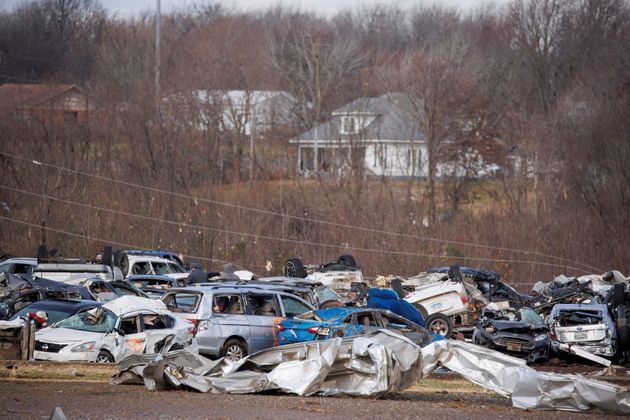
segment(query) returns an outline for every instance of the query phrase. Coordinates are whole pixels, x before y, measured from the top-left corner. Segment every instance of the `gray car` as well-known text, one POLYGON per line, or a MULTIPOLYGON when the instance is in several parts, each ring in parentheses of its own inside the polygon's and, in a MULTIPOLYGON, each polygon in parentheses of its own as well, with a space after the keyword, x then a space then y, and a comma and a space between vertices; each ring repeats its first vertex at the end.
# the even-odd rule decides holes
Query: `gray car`
POLYGON ((191 323, 191 330, 197 338, 200 353, 211 356, 220 356, 235 361, 255 352, 277 345, 278 321, 288 317, 293 317, 317 308, 308 302, 294 295, 280 291, 253 286, 223 285, 215 286, 190 287, 171 290, 165 294, 162 300, 175 315, 191 323))

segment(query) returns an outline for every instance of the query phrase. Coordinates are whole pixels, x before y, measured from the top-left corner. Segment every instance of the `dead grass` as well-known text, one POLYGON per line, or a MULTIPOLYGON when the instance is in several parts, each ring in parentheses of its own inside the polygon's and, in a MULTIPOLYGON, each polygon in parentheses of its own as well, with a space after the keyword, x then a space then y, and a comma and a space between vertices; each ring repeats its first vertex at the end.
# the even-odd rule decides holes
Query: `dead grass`
POLYGON ((117 369, 115 365, 101 365, 86 363, 71 364, 38 362, 10 361, 3 361, 0 365, 0 379, 10 380, 15 379, 50 380, 63 380, 108 382, 111 375, 115 373, 117 369))

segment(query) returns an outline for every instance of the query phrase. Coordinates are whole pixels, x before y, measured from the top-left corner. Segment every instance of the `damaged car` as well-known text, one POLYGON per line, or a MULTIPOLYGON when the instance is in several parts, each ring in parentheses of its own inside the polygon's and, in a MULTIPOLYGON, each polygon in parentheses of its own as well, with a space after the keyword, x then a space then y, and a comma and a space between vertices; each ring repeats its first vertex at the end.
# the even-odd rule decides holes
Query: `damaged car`
POLYGON ((293 318, 280 321, 278 328, 278 344, 282 345, 307 341, 326 340, 335 337, 349 337, 372 333, 381 329, 385 329, 395 332, 408 338, 418 345, 422 346, 444 338, 388 310, 369 308, 341 307, 316 310, 293 318))
POLYGON ((161 301, 133 296, 124 296, 93 309, 79 313, 37 332, 34 355, 35 360, 45 360, 71 362, 88 362, 113 363, 131 354, 154 353, 169 349, 179 349, 187 347, 197 350, 187 323, 174 316, 161 301))
POLYGON ((276 290, 246 285, 218 285, 172 289, 165 294, 162 300, 175 316, 188 323, 191 331, 197 339, 200 353, 213 357, 220 356, 235 361, 255 352, 278 345, 277 336, 278 324, 283 318, 296 316, 315 309, 313 305, 297 296, 276 290))
POLYGON ((518 310, 507 307, 502 308, 498 305, 492 304, 482 310, 481 317, 473 333, 473 343, 526 359, 530 363, 547 360, 550 352, 550 341, 547 333, 547 329, 540 317, 533 309, 525 307, 518 310))
POLYGON ((304 278, 320 282, 324 285, 329 287, 337 291, 349 291, 351 283, 356 282, 364 283, 363 274, 354 257, 349 254, 345 254, 338 257, 336 261, 329 262, 317 265, 306 265, 300 258, 296 257, 291 258, 284 263, 284 273, 285 277, 304 278))
MULTIPOLYGON (((577 304, 557 304, 552 310, 547 321, 552 348, 557 354, 570 353, 601 362, 601 357, 593 358, 588 356, 591 355, 612 358, 618 355, 618 338, 615 324, 610 315, 607 306, 603 304, 591 304, 587 305, 577 304)), ((605 362, 602 364, 610 364, 605 362)))

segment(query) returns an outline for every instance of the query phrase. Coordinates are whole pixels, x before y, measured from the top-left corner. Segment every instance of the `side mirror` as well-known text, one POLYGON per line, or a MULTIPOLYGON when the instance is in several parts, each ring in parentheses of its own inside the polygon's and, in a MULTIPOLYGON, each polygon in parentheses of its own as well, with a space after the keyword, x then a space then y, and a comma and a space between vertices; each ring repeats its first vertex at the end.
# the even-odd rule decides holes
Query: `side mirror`
POLYGON ((114 328, 113 331, 117 333, 121 336, 125 336, 125 332, 122 329, 118 328, 114 328))

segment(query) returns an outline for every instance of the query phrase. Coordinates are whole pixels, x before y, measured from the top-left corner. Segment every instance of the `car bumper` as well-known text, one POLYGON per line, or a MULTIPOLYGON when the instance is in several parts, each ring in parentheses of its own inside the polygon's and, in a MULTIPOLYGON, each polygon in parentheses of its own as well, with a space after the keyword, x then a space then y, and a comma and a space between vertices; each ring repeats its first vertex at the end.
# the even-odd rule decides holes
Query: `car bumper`
POLYGON ((72 362, 95 362, 98 354, 97 352, 72 352, 69 350, 62 349, 60 352, 55 353, 51 352, 47 352, 35 350, 33 356, 34 360, 45 361, 72 362))

